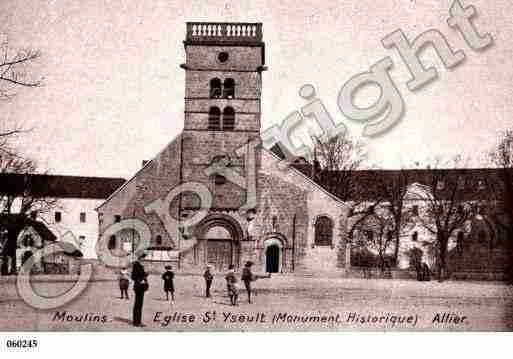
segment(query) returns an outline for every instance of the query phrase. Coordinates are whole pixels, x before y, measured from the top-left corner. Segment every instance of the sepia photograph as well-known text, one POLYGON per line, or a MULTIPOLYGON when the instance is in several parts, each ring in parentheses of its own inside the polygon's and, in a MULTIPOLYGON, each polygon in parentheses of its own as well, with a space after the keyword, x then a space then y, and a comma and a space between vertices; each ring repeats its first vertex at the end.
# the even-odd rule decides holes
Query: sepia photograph
POLYGON ((235 1, 1 0, 0 9, 0 332, 4 332, 0 352, 37 351, 41 341, 28 333, 61 332, 275 332, 300 333, 367 332, 513 332, 513 63, 513 3, 508 0, 417 0, 235 1))

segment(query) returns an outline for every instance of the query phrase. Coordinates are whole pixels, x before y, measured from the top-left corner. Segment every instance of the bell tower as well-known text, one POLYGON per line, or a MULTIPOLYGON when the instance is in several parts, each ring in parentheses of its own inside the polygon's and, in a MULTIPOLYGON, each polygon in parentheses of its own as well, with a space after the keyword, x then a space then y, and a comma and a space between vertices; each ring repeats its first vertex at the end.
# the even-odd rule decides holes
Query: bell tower
MULTIPOLYGON (((194 181, 206 185, 214 196, 212 209, 227 212, 237 209, 246 203, 246 190, 219 175, 207 175, 204 170, 213 163, 221 159, 231 168, 245 177, 245 163, 244 156, 236 156, 234 152, 260 136, 262 73, 265 68, 265 48, 262 38, 262 23, 187 23, 186 39, 184 43, 187 61, 180 66, 185 70, 185 99, 184 128, 182 140, 182 182, 194 181)), ((182 209, 197 208, 194 199, 183 199, 182 209)))

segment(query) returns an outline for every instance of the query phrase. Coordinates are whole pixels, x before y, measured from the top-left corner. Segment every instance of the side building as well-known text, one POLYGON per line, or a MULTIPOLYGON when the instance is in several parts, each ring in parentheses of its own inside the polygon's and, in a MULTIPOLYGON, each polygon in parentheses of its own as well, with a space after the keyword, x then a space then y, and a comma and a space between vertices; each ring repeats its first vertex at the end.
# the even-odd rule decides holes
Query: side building
POLYGON ((4 212, 0 221, 0 242, 3 263, 9 267, 14 266, 18 268, 30 253, 38 249, 43 242, 66 241, 74 245, 84 259, 97 259, 95 247, 99 232, 98 217, 95 208, 126 181, 121 178, 108 178, 53 175, 2 173, 0 177, 0 200, 5 210, 10 202, 9 211, 4 212), (22 210, 22 203, 30 203, 30 208, 22 210))

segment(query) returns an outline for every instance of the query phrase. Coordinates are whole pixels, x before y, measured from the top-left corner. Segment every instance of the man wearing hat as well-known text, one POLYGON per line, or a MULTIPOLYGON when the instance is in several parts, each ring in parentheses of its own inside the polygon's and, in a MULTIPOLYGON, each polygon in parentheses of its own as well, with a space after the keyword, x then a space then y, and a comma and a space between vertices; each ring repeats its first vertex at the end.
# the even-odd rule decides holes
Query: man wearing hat
POLYGON ((132 272, 131 277, 133 281, 133 288, 135 295, 134 305, 133 310, 133 326, 142 326, 142 311, 144 299, 144 295, 149 287, 147 278, 148 274, 144 271, 144 266, 137 260, 132 267, 132 272))
POLYGON ((162 276, 162 278, 164 282, 164 290, 166 294, 166 300, 169 300, 169 294, 171 294, 171 298, 174 303, 174 285, 173 281, 174 277, 174 273, 170 270, 173 268, 169 265, 165 265, 165 270, 166 270, 162 276))
POLYGON ((210 290, 212 283, 214 277, 212 271, 212 267, 211 265, 207 265, 204 273, 203 276, 205 280, 206 288, 206 297, 209 298, 211 297, 210 290))
POLYGON ((251 266, 252 267, 254 263, 251 261, 247 261, 244 267, 242 272, 241 279, 244 282, 245 286, 248 296, 248 303, 251 303, 251 294, 252 290, 251 286, 251 282, 256 280, 260 278, 270 278, 270 273, 266 276, 262 276, 253 274, 251 270, 251 266))

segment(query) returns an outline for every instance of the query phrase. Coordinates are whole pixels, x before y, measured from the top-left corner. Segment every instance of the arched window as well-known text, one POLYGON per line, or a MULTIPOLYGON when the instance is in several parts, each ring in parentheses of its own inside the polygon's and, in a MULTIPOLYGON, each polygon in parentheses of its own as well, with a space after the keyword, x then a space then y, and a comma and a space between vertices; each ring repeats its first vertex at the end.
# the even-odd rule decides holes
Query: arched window
POLYGON ((318 217, 315 223, 315 245, 322 246, 332 246, 333 230, 333 223, 331 219, 325 216, 320 216, 322 217, 318 217))
POLYGON ((223 111, 223 130, 231 131, 234 130, 235 124, 235 112, 233 108, 231 107, 225 107, 223 111))
POLYGON ((221 113, 219 108, 217 107, 211 107, 209 111, 208 125, 208 129, 211 130, 220 130, 220 117, 221 113))
POLYGON ((220 79, 219 78, 215 78, 210 80, 210 98, 220 98, 222 93, 222 84, 220 79))
POLYGON ((157 246, 161 246, 162 244, 162 237, 161 235, 157 235, 156 238, 156 244, 157 246))
POLYGON ((230 99, 235 97, 235 81, 231 78, 227 78, 226 80, 225 78, 224 84, 223 97, 226 98, 230 99))
POLYGON ((113 234, 109 239, 108 244, 108 249, 111 250, 116 248, 116 238, 113 234))

